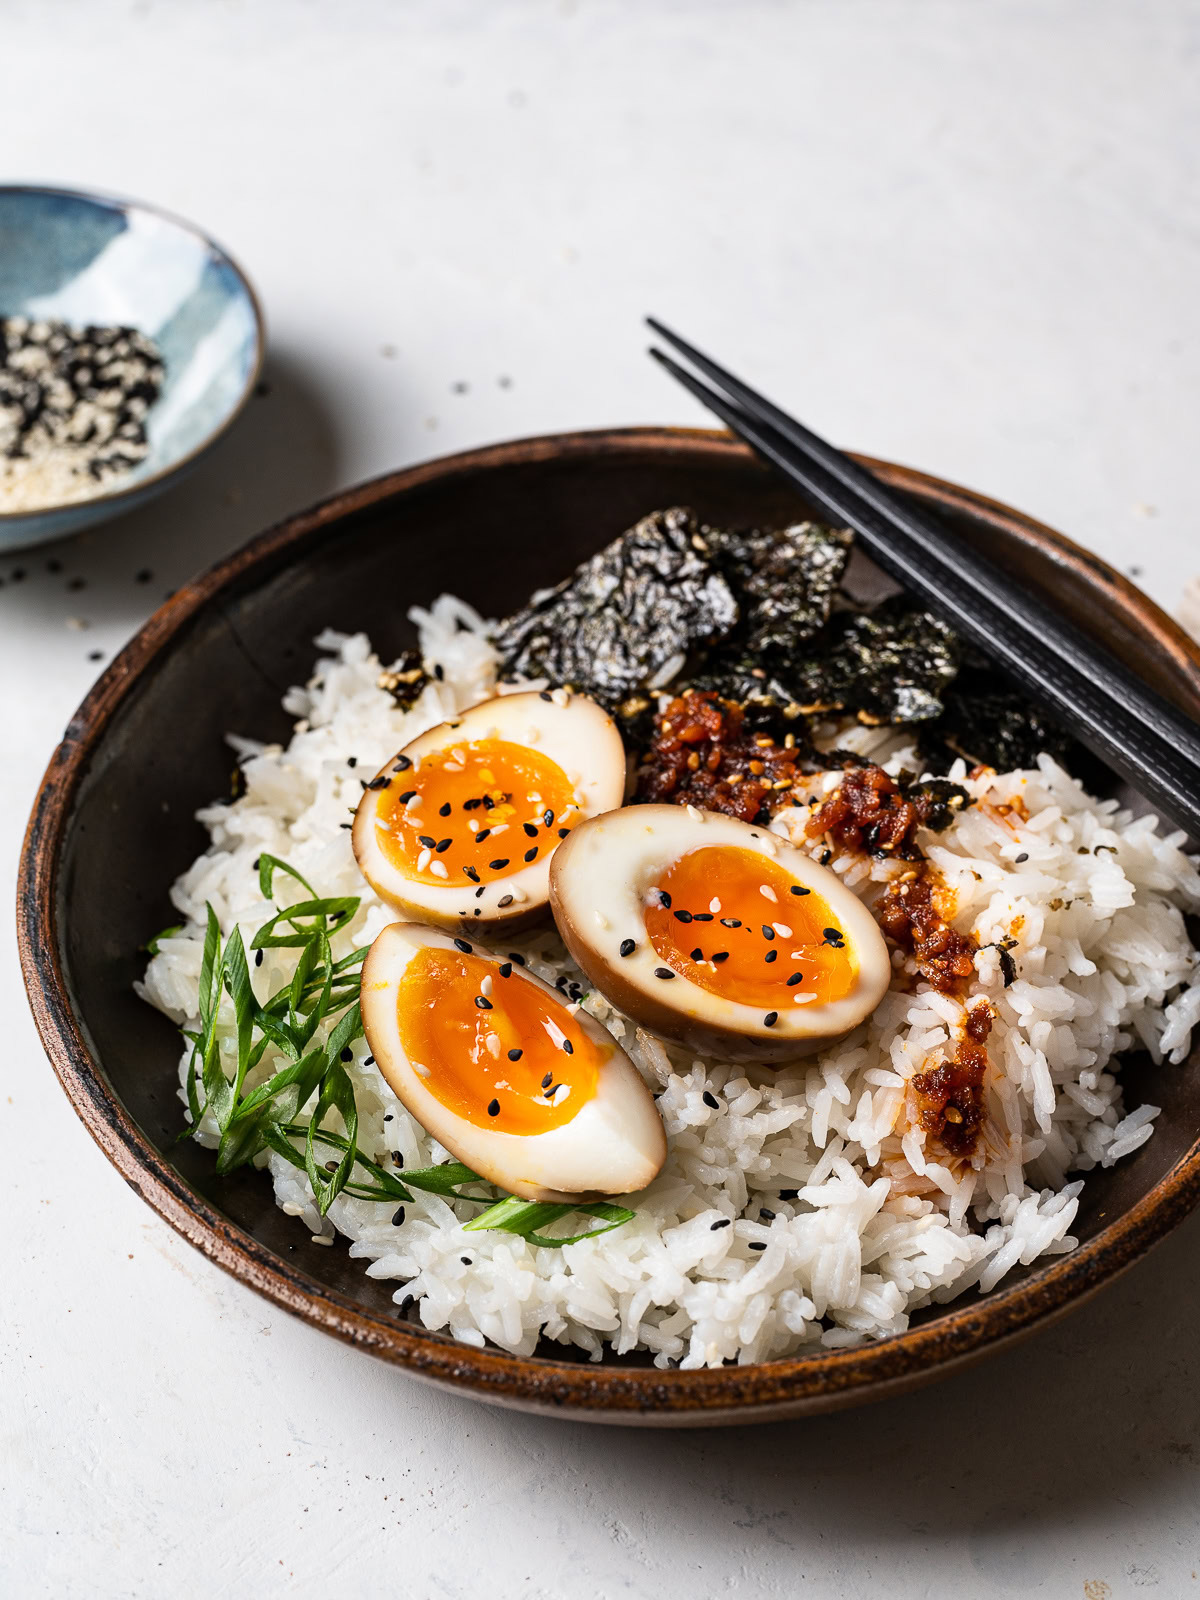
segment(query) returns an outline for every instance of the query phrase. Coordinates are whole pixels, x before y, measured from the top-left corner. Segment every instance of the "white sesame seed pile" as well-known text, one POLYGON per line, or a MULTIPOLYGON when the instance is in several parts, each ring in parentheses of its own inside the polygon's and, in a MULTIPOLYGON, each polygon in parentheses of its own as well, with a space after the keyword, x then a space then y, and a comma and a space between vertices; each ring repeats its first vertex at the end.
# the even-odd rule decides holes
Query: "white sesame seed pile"
POLYGON ((164 368, 161 354, 153 341, 133 328, 119 326, 74 328, 62 322, 13 317, 0 319, 0 512, 31 510, 82 500, 116 487, 145 458, 148 449, 144 418, 161 391, 164 368))

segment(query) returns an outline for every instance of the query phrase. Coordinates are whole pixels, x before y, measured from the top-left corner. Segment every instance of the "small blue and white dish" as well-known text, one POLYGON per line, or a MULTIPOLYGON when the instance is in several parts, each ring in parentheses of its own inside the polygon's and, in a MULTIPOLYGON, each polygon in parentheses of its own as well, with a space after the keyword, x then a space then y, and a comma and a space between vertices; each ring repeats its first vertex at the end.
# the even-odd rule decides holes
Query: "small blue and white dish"
POLYGON ((86 499, 32 510, 0 512, 0 551, 42 543, 124 512, 168 487, 176 475, 191 467, 237 418, 258 382, 265 351, 265 326, 256 294, 240 268, 218 246, 188 224, 146 205, 93 194, 36 186, 0 185, 0 318, 19 316, 60 320, 73 324, 116 324, 134 327, 155 341, 162 353, 165 371, 161 392, 145 417, 149 452, 118 485, 86 499))

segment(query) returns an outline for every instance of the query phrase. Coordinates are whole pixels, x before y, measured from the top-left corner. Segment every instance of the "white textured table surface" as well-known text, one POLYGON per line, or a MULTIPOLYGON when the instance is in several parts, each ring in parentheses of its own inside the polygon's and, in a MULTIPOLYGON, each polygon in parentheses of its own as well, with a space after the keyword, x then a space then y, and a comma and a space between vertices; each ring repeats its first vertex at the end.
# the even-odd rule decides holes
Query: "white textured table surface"
MULTIPOLYGON (((337 0, 0 0, 1 175, 125 191, 193 217, 237 253, 262 290, 271 327, 270 391, 187 485, 140 514, 63 547, 0 560, 0 803, 6 897, 38 775, 94 673, 169 588, 276 517, 344 483, 435 453, 523 433, 698 416, 643 357, 639 315, 657 309, 840 441, 956 478, 1043 517, 1131 572, 1168 607, 1197 565, 1196 407, 1200 392, 1200 8, 1185 1, 743 0, 738 4, 337 0)), ((0 1592, 16 1597, 333 1595, 358 1591, 426 1598, 798 1596, 1200 1596, 1200 1370, 1195 1220, 1099 1301, 1045 1336, 920 1396, 802 1425, 686 1436, 589 1429, 491 1411, 430 1392, 277 1312, 207 1264, 152 1215, 95 1150, 58 1089, 28 1021, 7 925, 0 964, 5 1029, 0 1110, 6 1214, 0 1250, 0 1592)))

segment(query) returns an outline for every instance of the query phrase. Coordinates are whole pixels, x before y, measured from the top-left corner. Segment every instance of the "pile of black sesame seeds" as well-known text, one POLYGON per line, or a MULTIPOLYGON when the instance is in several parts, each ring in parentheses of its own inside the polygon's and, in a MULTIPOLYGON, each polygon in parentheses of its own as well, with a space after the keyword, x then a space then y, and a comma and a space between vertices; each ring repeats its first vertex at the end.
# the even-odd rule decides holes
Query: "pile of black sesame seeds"
POLYGON ((134 328, 119 326, 72 327, 63 322, 11 317, 0 319, 0 512, 28 511, 85 499, 117 486, 148 454, 145 417, 161 390, 164 371, 162 356, 154 342, 134 328))

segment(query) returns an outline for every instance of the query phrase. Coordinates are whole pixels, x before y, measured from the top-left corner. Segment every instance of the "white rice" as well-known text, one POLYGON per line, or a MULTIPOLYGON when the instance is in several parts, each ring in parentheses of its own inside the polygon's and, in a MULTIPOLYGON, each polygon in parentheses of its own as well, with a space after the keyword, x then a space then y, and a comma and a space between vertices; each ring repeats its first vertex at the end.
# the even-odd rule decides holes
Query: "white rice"
MULTIPOLYGON (((811 1345, 840 1346, 903 1332, 914 1309, 996 1284, 1015 1265, 1070 1250, 1082 1174, 1127 1156, 1152 1137, 1155 1106, 1125 1115, 1113 1064, 1119 1051, 1144 1047, 1157 1059, 1183 1060, 1200 1013, 1200 984, 1181 910, 1200 906, 1200 880, 1177 835, 1092 798, 1046 755, 1035 771, 958 778, 978 801, 925 847, 981 946, 970 1000, 985 995, 997 1012, 989 1047, 988 1121, 972 1162, 950 1161, 907 1116, 906 1082, 955 1052, 965 1003, 918 984, 892 990, 867 1024, 834 1049, 790 1068, 759 1071, 697 1056, 637 1029, 593 991, 583 1004, 619 1038, 656 1094, 670 1142, 667 1164, 623 1228, 560 1250, 534 1247, 511 1235, 462 1231, 474 1210, 420 1192, 403 1208, 339 1196, 323 1223, 304 1175, 273 1152, 263 1157, 280 1206, 323 1242, 341 1232, 371 1277, 395 1282, 397 1304, 416 1302, 424 1326, 527 1354, 541 1337, 600 1354, 647 1348, 660 1366, 761 1362, 811 1345), (1009 937, 1018 976, 1006 989, 996 942, 1009 937), (1017 796, 1025 814, 1000 809, 1017 796)), ((213 843, 171 890, 188 925, 150 961, 142 993, 180 1024, 195 1029, 205 901, 212 902, 226 936, 237 923, 247 940, 274 909, 260 898, 253 862, 265 850, 294 863, 321 895, 361 895, 360 913, 335 943, 335 956, 371 941, 394 916, 359 878, 345 827, 367 776, 416 734, 495 690, 493 654, 478 616, 446 596, 415 616, 425 657, 445 670, 406 714, 376 685, 381 668, 365 637, 325 633, 313 681, 283 701, 298 723, 287 748, 236 740, 246 780, 242 798, 201 811, 213 843)), ((359 1040, 351 1063, 364 1153, 383 1162, 395 1151, 410 1168, 446 1158, 391 1093, 359 1040)), ((505 942, 543 976, 581 978, 550 927, 505 942)), ((893 766, 913 760, 888 733, 856 729, 839 737, 893 766)), ((251 977, 261 1000, 288 979, 291 952, 271 949, 251 977)), ((831 864, 861 894, 894 868, 845 855, 831 864)), ((793 809, 774 825, 802 842, 807 809, 793 809)), ((814 797, 837 784, 835 773, 813 779, 814 797)), ((269 1050, 253 1082, 280 1065, 269 1050)), ((232 1052, 232 1019, 223 1019, 223 1039, 232 1052)))

